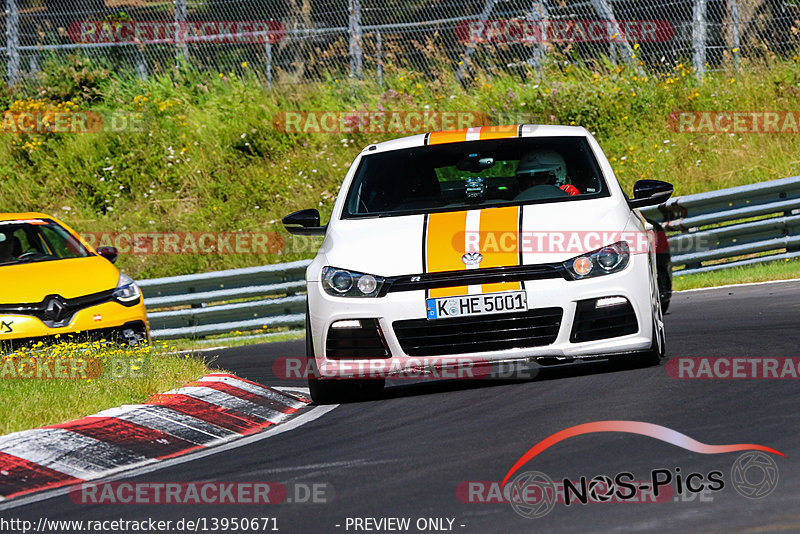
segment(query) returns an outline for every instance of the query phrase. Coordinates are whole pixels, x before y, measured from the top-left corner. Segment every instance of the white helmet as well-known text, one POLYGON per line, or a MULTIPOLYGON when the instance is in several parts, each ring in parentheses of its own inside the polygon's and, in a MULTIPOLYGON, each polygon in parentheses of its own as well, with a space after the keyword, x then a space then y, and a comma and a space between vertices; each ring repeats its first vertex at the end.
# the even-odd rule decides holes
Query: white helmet
POLYGON ((566 164, 562 156, 558 153, 552 150, 540 150, 526 153, 519 162, 516 171, 517 176, 524 175, 532 176, 538 173, 547 172, 552 172, 555 177, 555 185, 559 187, 568 183, 567 179, 566 164))

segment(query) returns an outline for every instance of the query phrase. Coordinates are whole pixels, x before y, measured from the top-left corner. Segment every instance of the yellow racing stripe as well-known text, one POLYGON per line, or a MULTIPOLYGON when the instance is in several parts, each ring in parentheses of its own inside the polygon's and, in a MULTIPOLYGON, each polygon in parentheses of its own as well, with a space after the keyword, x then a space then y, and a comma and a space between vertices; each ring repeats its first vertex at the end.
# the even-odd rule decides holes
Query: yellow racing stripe
MULTIPOLYGON (((425 268, 426 272, 438 272, 460 270, 465 270, 466 266, 462 260, 463 250, 459 251, 453 245, 454 234, 463 233, 466 223, 467 211, 459 212, 432 213, 428 215, 426 237, 426 247, 425 254, 426 264, 425 268)), ((430 289, 429 297, 442 297, 467 294, 467 286, 457 286, 459 287, 437 288, 430 289)))
POLYGON ((462 129, 458 130, 453 130, 430 132, 427 143, 431 145, 460 142, 466 141, 467 133, 468 129, 462 129))
MULTIPOLYGON (((482 210, 480 219, 481 251, 483 258, 480 264, 480 268, 485 268, 507 266, 515 266, 519 264, 519 256, 517 246, 519 231, 519 221, 520 207, 515 205, 510 207, 491 208, 482 210), (509 239, 512 235, 514 239, 509 239)), ((503 283, 482 284, 482 292, 487 293, 522 289, 520 282, 501 282, 503 283)))
POLYGON ((486 126, 481 128, 480 133, 480 140, 502 139, 507 138, 516 138, 519 126, 515 125, 506 125, 502 126, 486 126))
MULTIPOLYGON (((467 211, 459 212, 433 213, 428 216, 425 239, 425 272, 437 272, 467 270, 462 258, 465 251, 463 237, 466 226, 467 211)), ((486 268, 519 265, 518 245, 520 206, 505 207, 484 209, 480 211, 480 253, 484 256, 478 268, 486 268)), ((481 293, 488 293, 522 289, 521 282, 502 282, 481 285, 481 293)), ((430 289, 429 296, 435 298, 468 294, 468 286, 464 286, 430 289)))

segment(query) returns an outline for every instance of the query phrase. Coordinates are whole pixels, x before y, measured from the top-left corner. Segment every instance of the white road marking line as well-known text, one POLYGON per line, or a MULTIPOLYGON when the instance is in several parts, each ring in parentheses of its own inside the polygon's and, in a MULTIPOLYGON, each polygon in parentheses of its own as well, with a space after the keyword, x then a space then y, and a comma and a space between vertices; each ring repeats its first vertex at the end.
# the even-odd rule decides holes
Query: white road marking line
MULTIPOLYGON (((734 288, 740 287, 764 285, 785 283, 790 282, 800 282, 800 279, 788 279, 786 280, 777 280, 757 282, 734 284, 689 289, 674 291, 674 293, 683 293, 705 291, 717 289, 734 288)), ((673 275, 678 275, 681 273, 677 272, 673 275)))

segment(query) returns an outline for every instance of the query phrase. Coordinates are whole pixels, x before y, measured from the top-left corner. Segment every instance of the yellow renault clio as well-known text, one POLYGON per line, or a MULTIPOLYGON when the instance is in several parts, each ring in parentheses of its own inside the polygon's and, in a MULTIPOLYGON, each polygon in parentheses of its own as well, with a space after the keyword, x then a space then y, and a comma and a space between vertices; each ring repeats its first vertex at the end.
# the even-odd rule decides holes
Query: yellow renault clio
POLYGON ((0 347, 7 348, 33 340, 45 341, 68 338, 116 341, 133 345, 149 342, 149 330, 141 292, 131 278, 119 272, 112 263, 118 258, 114 247, 100 247, 96 251, 68 226, 45 214, 32 213, 0 213, 0 347))

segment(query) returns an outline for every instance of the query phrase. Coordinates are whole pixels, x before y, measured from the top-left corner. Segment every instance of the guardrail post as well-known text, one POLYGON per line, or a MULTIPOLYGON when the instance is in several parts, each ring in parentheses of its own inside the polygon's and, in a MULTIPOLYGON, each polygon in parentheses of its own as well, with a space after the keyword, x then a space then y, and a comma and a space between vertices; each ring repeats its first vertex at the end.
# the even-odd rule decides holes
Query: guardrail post
POLYGON ((19 48, 19 12, 17 0, 7 0, 6 15, 6 32, 7 38, 6 45, 6 49, 8 61, 7 66, 7 80, 9 85, 13 86, 18 82, 19 78, 20 61, 19 48))

